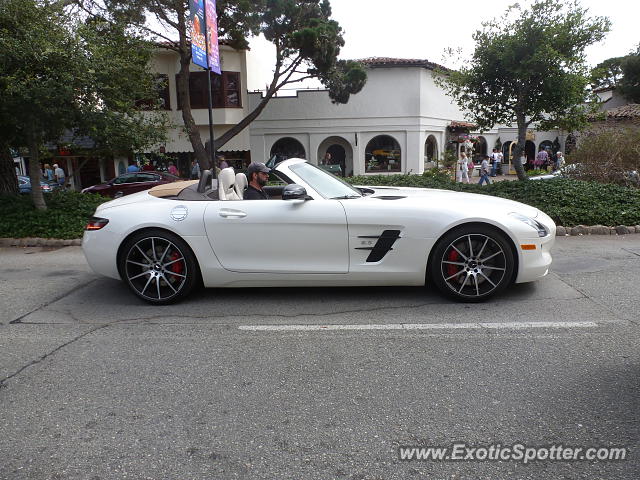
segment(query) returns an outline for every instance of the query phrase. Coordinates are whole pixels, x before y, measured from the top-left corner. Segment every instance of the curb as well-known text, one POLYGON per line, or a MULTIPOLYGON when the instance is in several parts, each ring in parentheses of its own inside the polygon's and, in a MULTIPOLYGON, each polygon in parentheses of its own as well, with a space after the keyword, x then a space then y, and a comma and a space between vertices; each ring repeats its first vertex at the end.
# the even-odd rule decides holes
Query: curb
POLYGON ((28 237, 26 238, 0 238, 0 247, 56 247, 77 246, 81 246, 82 239, 58 239, 40 238, 28 237))
POLYGON ((601 225, 588 226, 584 225, 577 225, 579 226, 572 227, 556 226, 556 236, 572 236, 595 235, 625 235, 629 234, 640 233, 640 225, 630 226, 619 225, 614 227, 610 227, 601 225))

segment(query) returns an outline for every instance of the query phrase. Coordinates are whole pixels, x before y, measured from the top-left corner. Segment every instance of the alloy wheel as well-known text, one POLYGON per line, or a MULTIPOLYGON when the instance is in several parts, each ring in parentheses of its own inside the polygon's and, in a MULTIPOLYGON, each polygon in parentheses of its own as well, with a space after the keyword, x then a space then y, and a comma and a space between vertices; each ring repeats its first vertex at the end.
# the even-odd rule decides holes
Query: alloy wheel
POLYGON ((440 270, 442 281, 455 295, 465 297, 470 299, 488 296, 502 285, 507 271, 507 256, 504 249, 499 242, 490 236, 483 234, 473 233, 459 236, 446 247, 440 261, 440 270))
POLYGON ((140 239, 130 248, 126 256, 124 272, 129 285, 134 289, 139 296, 151 301, 164 302, 179 294, 186 282, 189 274, 185 255, 176 244, 165 238, 152 236, 140 239))

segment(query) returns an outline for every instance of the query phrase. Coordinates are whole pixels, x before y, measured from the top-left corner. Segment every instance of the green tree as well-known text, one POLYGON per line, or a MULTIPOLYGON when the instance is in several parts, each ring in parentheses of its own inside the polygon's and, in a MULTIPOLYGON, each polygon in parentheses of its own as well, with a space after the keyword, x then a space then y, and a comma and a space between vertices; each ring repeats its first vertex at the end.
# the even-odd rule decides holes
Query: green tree
POLYGON ((626 57, 613 57, 602 62, 592 69, 590 75, 590 82, 592 89, 607 88, 617 87, 623 76, 622 64, 626 57))
POLYGON ((440 82, 481 129, 488 129, 499 123, 510 125, 516 123, 518 130, 518 139, 514 154, 514 163, 519 180, 527 179, 519 157, 525 146, 527 128, 534 125, 541 129, 559 128, 572 129, 585 123, 586 109, 583 105, 589 80, 584 51, 586 47, 602 39, 611 26, 608 19, 600 17, 590 18, 577 1, 537 0, 527 9, 517 4, 509 8, 503 17, 486 22, 473 36, 476 46, 473 56, 459 71, 443 72, 440 82))
POLYGON ((151 47, 132 31, 116 24, 94 19, 88 22, 72 12, 64 12, 63 5, 35 0, 5 0, 0 5, 0 123, 0 146, 27 147, 30 156, 29 167, 34 205, 41 210, 46 208, 40 187, 40 150, 45 143, 57 141, 65 130, 71 130, 80 134, 89 134, 96 140, 98 148, 117 148, 124 151, 158 142, 163 136, 164 117, 141 112, 136 106, 137 100, 151 97, 157 94, 157 87, 148 66, 151 55, 151 47))
MULTIPOLYGON (((276 93, 285 86, 311 78, 317 78, 328 88, 331 99, 336 103, 346 103, 350 95, 359 92, 366 82, 366 71, 358 62, 338 60, 337 57, 344 42, 340 25, 332 18, 329 0, 217 0, 219 38, 238 48, 246 48, 251 35, 263 34, 276 47, 276 58, 272 79, 260 103, 241 121, 215 140, 214 149, 218 149, 249 125, 263 110, 276 93)), ((191 61, 190 31, 188 26, 189 14, 189 2, 184 0, 142 0, 135 2, 124 0, 105 0, 103 10, 91 0, 77 0, 84 10, 93 15, 101 15, 114 21, 124 19, 131 24, 144 28, 147 17, 153 17, 163 26, 165 30, 147 28, 150 39, 154 40, 159 48, 167 48, 178 53, 180 60, 180 69, 177 80, 178 94, 182 100, 182 117, 185 128, 201 168, 209 168, 209 160, 191 111, 189 95, 189 69, 191 61)))
POLYGON ((620 93, 631 102, 636 103, 640 103, 640 44, 634 53, 624 57, 621 67, 622 69, 622 78, 619 83, 620 93))

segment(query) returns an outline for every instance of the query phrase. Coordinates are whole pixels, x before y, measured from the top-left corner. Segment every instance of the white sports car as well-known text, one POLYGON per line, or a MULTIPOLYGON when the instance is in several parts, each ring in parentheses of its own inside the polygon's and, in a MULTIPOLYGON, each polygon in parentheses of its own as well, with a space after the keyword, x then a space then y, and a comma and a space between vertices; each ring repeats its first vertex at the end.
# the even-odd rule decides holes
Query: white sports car
POLYGON ((207 287, 230 287, 424 285, 431 283, 444 293, 460 301, 469 302, 485 300, 514 283, 535 281, 547 274, 551 261, 550 250, 554 242, 556 226, 547 215, 535 208, 516 202, 489 196, 430 189, 383 187, 354 187, 304 160, 291 158, 277 165, 272 172, 283 185, 266 187, 271 199, 259 201, 241 200, 247 178, 229 168, 220 172, 217 190, 211 189, 210 172, 206 172, 199 181, 175 182, 108 202, 99 206, 86 228, 82 247, 89 264, 97 273, 124 281, 139 298, 154 304, 167 304, 181 299, 200 283, 207 287))

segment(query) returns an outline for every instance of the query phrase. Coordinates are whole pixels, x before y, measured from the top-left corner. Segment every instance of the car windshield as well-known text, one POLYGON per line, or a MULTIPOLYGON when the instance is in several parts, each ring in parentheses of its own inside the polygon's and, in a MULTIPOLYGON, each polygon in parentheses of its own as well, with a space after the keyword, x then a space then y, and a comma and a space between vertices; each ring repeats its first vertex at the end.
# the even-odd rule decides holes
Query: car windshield
POLYGON ((311 164, 304 162, 291 165, 290 169, 321 195, 325 198, 336 199, 358 198, 363 196, 361 192, 337 177, 311 164))

